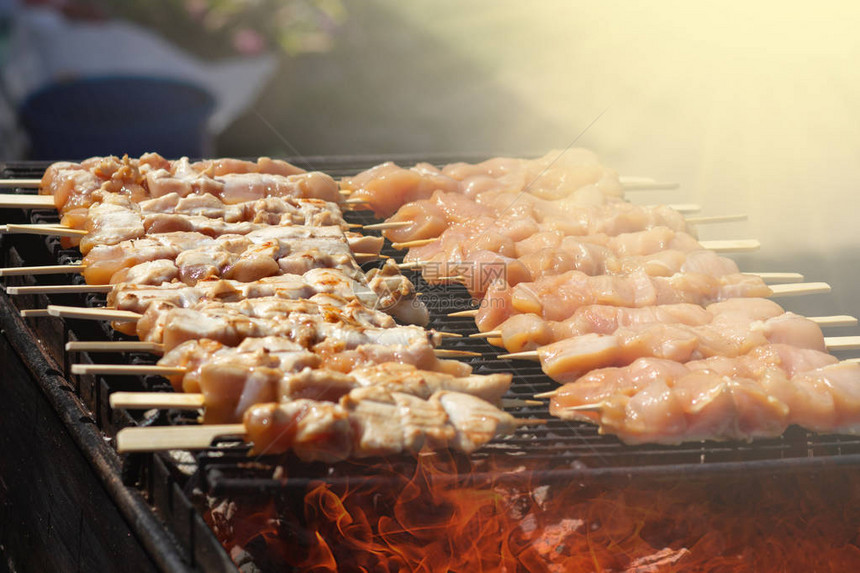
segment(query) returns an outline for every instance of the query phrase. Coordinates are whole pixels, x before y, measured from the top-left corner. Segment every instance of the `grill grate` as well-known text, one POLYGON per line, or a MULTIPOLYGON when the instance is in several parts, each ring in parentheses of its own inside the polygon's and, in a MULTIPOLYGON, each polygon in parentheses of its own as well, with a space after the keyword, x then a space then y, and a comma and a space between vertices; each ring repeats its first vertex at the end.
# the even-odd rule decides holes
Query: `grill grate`
MULTIPOLYGON (((546 425, 520 428, 514 435, 496 440, 463 461, 474 469, 469 478, 528 463, 545 469, 543 480, 559 480, 618 477, 624 480, 637 475, 663 476, 728 474, 742 472, 794 472, 830 466, 860 465, 860 437, 817 435, 792 426, 782 437, 743 443, 701 442, 674 447, 658 446, 626 446, 612 436, 599 435, 595 427, 584 423, 562 421, 549 416, 546 406, 526 406, 509 409, 515 416, 548 419, 546 425)), ((361 478, 380 479, 379 464, 346 462, 333 466, 303 463, 291 456, 274 459, 262 458, 249 462, 246 444, 224 442, 195 456, 199 471, 190 482, 215 495, 233 492, 281 492, 321 480, 332 481, 361 478), (288 468, 289 480, 282 479, 283 468, 288 468)), ((463 339, 448 339, 446 348, 481 352, 481 356, 466 360, 477 373, 512 372, 515 380, 507 397, 524 399, 557 387, 535 364, 497 359, 503 350, 466 335, 477 332, 472 318, 447 317, 447 313, 472 307, 467 290, 459 285, 428 285, 417 272, 409 274, 431 311, 431 328, 465 335, 463 339)), ((170 386, 160 377, 135 378, 120 377, 80 377, 73 382, 102 429, 110 435, 128 424, 195 423, 193 414, 169 411, 153 414, 111 412, 106 405, 108 393, 119 390, 167 390, 170 386)), ((295 163, 327 172, 336 177, 351 174, 385 160, 378 157, 308 158, 295 163)), ((123 339, 105 324, 70 320, 63 339, 123 339)), ((46 239, 49 255, 25 252, 22 256, 28 265, 75 261, 79 254, 61 248, 58 241, 46 239)), ((35 163, 6 164, 3 177, 39 177, 46 165, 35 163)), ((50 297, 50 303, 101 306, 104 296, 50 297)), ((368 212, 353 212, 346 217, 355 224, 376 222, 368 212)), ((56 221, 56 214, 48 211, 31 211, 31 221, 56 221)), ((3 242, 4 263, 9 257, 10 246, 23 251, 21 240, 3 242)), ((154 363, 152 355, 128 355, 125 359, 135 363, 154 363)), ((415 460, 404 458, 386 460, 396 466, 409 467, 415 460)), ((30 301, 34 308, 44 307, 48 299, 30 301)), ((113 358, 101 353, 94 361, 105 362, 113 358)), ((171 473, 189 474, 173 463, 171 473)), ((401 253, 388 248, 383 253, 399 258, 401 253)), ((135 468, 145 465, 131 458, 128 466, 135 468)), ((168 466, 172 463, 168 455, 158 455, 168 466)), ((415 158, 404 158, 403 163, 413 163, 415 158)), ((440 164, 452 158, 436 158, 440 164)), ((91 360, 85 355, 80 356, 81 361, 91 360)), ((37 328, 46 324, 37 319, 37 328)))

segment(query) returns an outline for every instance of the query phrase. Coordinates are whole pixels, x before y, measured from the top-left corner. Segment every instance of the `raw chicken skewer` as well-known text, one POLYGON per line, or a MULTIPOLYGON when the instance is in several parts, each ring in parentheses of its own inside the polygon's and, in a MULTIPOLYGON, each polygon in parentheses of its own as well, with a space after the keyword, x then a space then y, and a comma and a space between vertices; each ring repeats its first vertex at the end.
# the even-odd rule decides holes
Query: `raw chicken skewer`
MULTIPOLYGON (((767 286, 760 278, 737 274, 729 274, 717 277, 695 272, 677 273, 669 277, 653 277, 639 271, 624 275, 591 277, 578 271, 570 271, 560 275, 545 277, 533 282, 522 282, 511 288, 503 284, 491 285, 476 315, 477 327, 482 331, 493 330, 513 315, 521 313, 533 313, 549 320, 563 320, 573 315, 577 308, 592 304, 602 304, 635 308, 665 304, 690 303, 703 306, 736 297, 749 297, 766 298, 778 293, 809 292, 810 286, 803 283, 767 286)), ((829 285, 811 283, 819 290, 829 292, 829 285)))
POLYGON ((440 391, 435 393, 427 400, 396 392, 370 399, 352 400, 347 394, 337 404, 304 399, 286 402, 255 405, 245 413, 243 424, 161 428, 125 428, 117 434, 117 447, 120 452, 207 448, 213 439, 220 436, 239 436, 252 443, 254 454, 278 454, 291 451, 304 461, 321 461, 331 463, 350 458, 384 456, 448 448, 469 454, 498 436, 511 433, 521 425, 544 423, 542 420, 519 420, 479 398, 455 392, 440 391))
POLYGON ((748 354, 737 358, 716 357, 684 364, 658 359, 641 359, 626 367, 596 370, 560 388, 551 400, 550 413, 566 419, 586 420, 599 425, 602 433, 612 433, 629 444, 648 443, 675 444, 706 439, 721 440, 747 440, 781 435, 791 423, 816 432, 829 433, 857 433, 860 428, 860 363, 841 361, 825 353, 782 345, 769 345, 756 348, 748 354))
POLYGON ((744 354, 759 346, 776 343, 786 344, 798 348, 808 348, 820 351, 858 348, 858 336, 825 338, 814 323, 791 313, 762 320, 745 320, 739 316, 724 317, 709 324, 692 326, 679 324, 673 325, 652 324, 618 329, 612 335, 590 334, 564 339, 536 350, 500 355, 499 359, 539 360, 545 374, 560 383, 575 380, 590 370, 607 367, 627 365, 640 358, 660 358, 682 363, 715 356, 732 357, 744 354))
MULTIPOLYGON (((692 304, 679 304, 634 308, 605 305, 589 305, 578 308, 571 317, 561 321, 547 321, 534 314, 517 314, 501 324, 497 330, 474 334, 470 337, 490 338, 490 342, 515 353, 534 349, 582 335, 613 335, 620 329, 675 325, 694 327, 723 328, 722 334, 726 336, 741 326, 745 331, 752 327, 759 331, 766 331, 766 327, 760 321, 793 316, 772 300, 756 298, 736 298, 702 307, 692 304)), ((856 325, 856 319, 851 317, 821 317, 821 321, 828 325, 856 325)), ((819 337, 814 326, 810 326, 810 333, 819 337)), ((818 324, 814 318, 807 318, 802 320, 818 324)))

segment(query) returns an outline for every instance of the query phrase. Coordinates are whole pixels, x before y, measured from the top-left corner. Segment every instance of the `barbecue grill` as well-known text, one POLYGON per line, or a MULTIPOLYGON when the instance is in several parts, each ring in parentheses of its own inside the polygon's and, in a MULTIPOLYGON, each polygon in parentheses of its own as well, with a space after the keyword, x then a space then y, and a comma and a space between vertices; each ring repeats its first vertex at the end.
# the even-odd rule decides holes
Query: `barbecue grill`
MULTIPOLYGON (((382 483, 413 471, 416 461, 408 457, 386 460, 385 467, 365 461, 330 465, 300 462, 292 456, 248 459, 248 445, 221 439, 211 449, 193 454, 181 452, 117 455, 111 445, 118 430, 132 425, 195 424, 195 414, 174 411, 126 412, 108 407, 108 395, 119 390, 170 391, 169 384, 159 377, 71 376, 68 364, 115 360, 143 364, 155 363, 152 356, 140 354, 90 356, 84 352, 71 358, 64 350, 66 341, 123 338, 104 323, 51 318, 31 312, 26 320, 18 312, 43 309, 49 304, 103 306, 103 295, 40 295, 11 298, 0 292, 3 363, 7 369, 0 418, 0 504, 3 528, 1 535, 10 562, 35 570, 110 570, 121 564, 131 570, 233 570, 235 565, 203 518, 216 499, 277 499, 282 504, 297 503, 315 483, 344 488, 362 482, 382 483)), ((518 417, 547 418, 546 425, 519 428, 514 435, 495 440, 471 456, 452 455, 468 472, 450 476, 451 488, 463 483, 492 483, 499 474, 514 475, 523 466, 540 468, 529 476, 530 483, 630 483, 633 479, 722 478, 742 476, 792 476, 844 468, 854 471, 860 462, 860 437, 818 435, 793 427, 780 438, 743 443, 702 442, 677 446, 627 446, 587 424, 553 419, 544 406, 529 405, 510 408, 518 417)), ((450 342, 446 347, 482 353, 468 360, 477 374, 513 372, 515 380, 507 397, 525 399, 558 386, 542 373, 539 365, 498 359, 501 350, 480 339, 464 337, 450 342)), ((416 272, 410 276, 431 312, 430 328, 467 335, 476 330, 472 319, 447 316, 471 306, 467 290, 459 285, 429 285, 416 272)), ((63 249, 58 239, 7 234, 0 237, 3 267, 65 263, 79 259, 77 251, 63 249)), ((336 177, 354 173, 385 160, 377 157, 311 158, 292 161, 302 167, 326 171, 336 177)), ((41 223, 58 222, 55 211, 6 211, 3 222, 41 223)), ((4 178, 40 178, 45 163, 10 163, 1 171, 4 178)), ((368 212, 354 212, 347 215, 351 223, 374 223, 368 212)), ((33 283, 30 277, 8 277, 6 285, 33 283)), ((39 283, 70 281, 69 276, 39 277, 39 283)), ((441 164, 452 158, 434 158, 441 164)), ((81 276, 70 280, 83 285, 81 276)))

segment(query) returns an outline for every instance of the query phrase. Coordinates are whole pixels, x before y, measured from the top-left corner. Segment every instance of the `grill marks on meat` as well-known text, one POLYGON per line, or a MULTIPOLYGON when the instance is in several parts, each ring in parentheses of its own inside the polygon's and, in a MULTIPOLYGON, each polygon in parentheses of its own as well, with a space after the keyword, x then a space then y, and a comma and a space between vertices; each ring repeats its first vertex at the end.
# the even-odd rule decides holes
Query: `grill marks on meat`
POLYGON ((516 427, 516 419, 475 396, 440 390, 426 399, 397 392, 379 393, 372 398, 366 396, 356 400, 350 392, 335 403, 303 399, 282 403, 261 404, 251 408, 245 413, 244 422, 248 438, 254 443, 254 453, 279 453, 291 450, 301 459, 308 461, 336 462, 353 457, 370 457, 419 452, 424 447, 438 449, 447 447, 470 453, 496 436, 510 432, 516 427))
POLYGON ((55 163, 45 171, 39 193, 52 195, 61 214, 80 208, 86 208, 103 200, 105 193, 127 197, 135 202, 175 194, 181 197, 193 195, 213 195, 228 205, 268 197, 316 198, 338 203, 341 199, 337 184, 327 175, 316 172, 308 173, 284 161, 261 158, 254 162, 229 159, 215 160, 193 163, 186 158, 170 161, 150 152, 139 159, 110 157, 96 157, 77 163, 55 163))
MULTIPOLYGON (((185 375, 170 377, 175 389, 187 392, 202 392, 206 405, 204 421, 211 423, 239 422, 247 408, 256 403, 308 399, 335 402, 351 392, 354 399, 372 399, 380 393, 400 392, 427 399, 436 391, 449 390, 471 394, 490 402, 497 402, 510 386, 512 376, 501 374, 478 376, 463 372, 462 376, 422 368, 416 364, 390 361, 392 345, 365 345, 362 361, 355 361, 347 372, 332 369, 325 354, 282 337, 270 336, 261 338, 248 338, 236 347, 230 347, 209 339, 186 341, 170 351, 159 361, 160 365, 185 367, 185 375)), ((413 343, 422 346, 432 355, 432 346, 426 340, 413 343)))

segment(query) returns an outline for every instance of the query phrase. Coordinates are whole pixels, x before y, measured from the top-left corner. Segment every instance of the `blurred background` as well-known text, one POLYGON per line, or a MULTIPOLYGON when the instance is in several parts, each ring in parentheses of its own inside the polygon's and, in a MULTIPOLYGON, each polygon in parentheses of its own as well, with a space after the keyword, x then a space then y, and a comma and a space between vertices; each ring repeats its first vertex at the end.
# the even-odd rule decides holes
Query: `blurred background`
MULTIPOLYGON (((860 76, 860 5, 851 2, 735 1, 711 3, 658 0, 649 2, 597 1, 428 0, 394 1, 280 0, 2 1, 3 155, 7 160, 34 157, 21 107, 41 89, 83 78, 125 75, 172 78, 202 87, 213 99, 199 102, 196 109, 203 130, 191 155, 276 156, 347 154, 432 157, 462 154, 538 155, 573 145, 591 148, 620 173, 680 183, 680 190, 638 193, 636 202, 699 203, 705 214, 748 213, 749 221, 703 227, 702 238, 759 238, 764 246, 758 253, 738 257, 744 269, 804 272, 809 280, 830 281, 835 287, 833 295, 809 297, 790 306, 808 314, 860 312, 858 196, 860 175, 860 76)), ((37 111, 57 124, 61 118, 86 114, 37 111)), ((143 139, 137 136, 122 149, 105 150, 119 155, 143 139)), ((98 87, 82 97, 86 103, 101 93, 98 87)))

